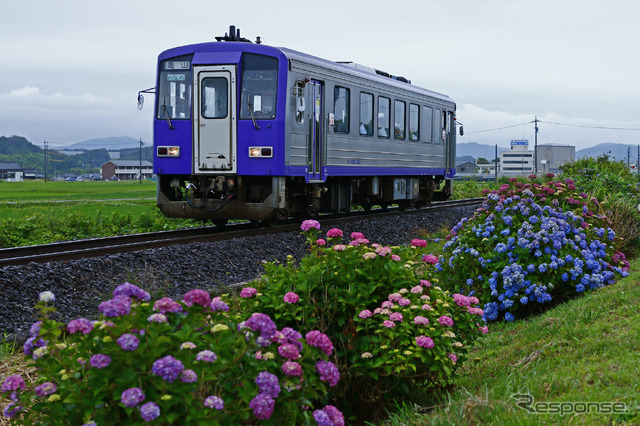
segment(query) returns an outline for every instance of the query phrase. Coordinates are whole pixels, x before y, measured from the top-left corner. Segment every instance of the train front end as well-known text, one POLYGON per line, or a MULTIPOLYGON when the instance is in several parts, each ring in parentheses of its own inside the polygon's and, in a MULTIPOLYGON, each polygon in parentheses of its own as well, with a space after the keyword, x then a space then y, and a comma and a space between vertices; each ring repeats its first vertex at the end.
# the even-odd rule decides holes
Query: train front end
POLYGON ((159 208, 167 217, 209 219, 216 223, 222 223, 229 219, 264 220, 277 217, 284 208, 284 132, 285 95, 281 92, 286 89, 287 61, 281 51, 271 47, 247 43, 233 39, 229 42, 205 43, 175 48, 166 51, 159 55, 154 126, 154 172, 158 177, 157 199, 159 208))

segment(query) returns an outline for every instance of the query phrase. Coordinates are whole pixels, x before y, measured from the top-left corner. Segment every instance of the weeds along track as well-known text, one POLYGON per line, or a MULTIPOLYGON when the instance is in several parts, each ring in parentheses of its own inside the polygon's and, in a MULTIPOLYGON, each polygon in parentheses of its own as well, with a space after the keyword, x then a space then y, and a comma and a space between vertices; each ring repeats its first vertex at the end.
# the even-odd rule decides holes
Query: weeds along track
MULTIPOLYGON (((0 249, 0 268, 5 266, 26 264, 30 262, 48 262, 77 259, 169 246, 177 244, 230 240, 240 237, 244 237, 279 233, 299 230, 299 223, 289 220, 272 227, 259 227, 254 224, 246 223, 230 224, 224 227, 207 226, 178 230, 157 232, 61 242, 42 245, 0 249)), ((476 198, 433 203, 420 209, 402 211, 398 209, 374 210, 367 212, 353 212, 347 215, 334 215, 320 216, 316 218, 324 225, 336 226, 340 224, 355 220, 362 220, 368 217, 394 216, 439 210, 455 207, 470 206, 481 204, 483 198, 476 198)))

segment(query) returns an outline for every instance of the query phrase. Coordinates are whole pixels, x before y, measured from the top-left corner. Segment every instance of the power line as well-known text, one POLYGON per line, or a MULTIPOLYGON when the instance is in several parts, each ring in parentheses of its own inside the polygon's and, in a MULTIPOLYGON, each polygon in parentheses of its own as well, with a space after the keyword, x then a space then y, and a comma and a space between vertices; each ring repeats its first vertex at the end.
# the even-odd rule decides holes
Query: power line
MULTIPOLYGON (((478 131, 469 132, 465 132, 465 134, 470 134, 483 133, 488 132, 501 130, 515 127, 519 127, 524 125, 533 123, 533 121, 529 121, 529 122, 522 123, 514 125, 497 128, 478 131)), ((540 120, 537 121, 540 122, 540 120)))
POLYGON ((538 120, 538 122, 543 123, 555 125, 574 127, 588 128, 597 129, 612 130, 635 131, 640 131, 640 128, 624 128, 616 127, 596 126, 580 125, 574 124, 558 123, 545 121, 541 120, 538 120))

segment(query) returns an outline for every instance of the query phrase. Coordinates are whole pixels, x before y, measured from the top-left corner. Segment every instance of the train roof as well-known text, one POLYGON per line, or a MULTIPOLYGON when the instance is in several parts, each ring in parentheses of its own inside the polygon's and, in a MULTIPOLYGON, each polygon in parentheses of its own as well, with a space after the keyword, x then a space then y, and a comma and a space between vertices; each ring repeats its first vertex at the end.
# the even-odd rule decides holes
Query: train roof
POLYGON ((358 64, 343 62, 335 62, 291 49, 283 47, 279 47, 243 42, 227 41, 223 42, 217 41, 181 46, 166 50, 159 55, 159 60, 189 54, 195 54, 193 63, 207 63, 211 58, 210 53, 223 54, 224 60, 239 62, 242 51, 260 54, 268 54, 276 56, 281 56, 291 61, 295 61, 324 69, 328 71, 358 76, 382 84, 432 97, 447 102, 455 103, 452 99, 446 95, 414 85, 402 77, 395 77, 375 69, 358 64))

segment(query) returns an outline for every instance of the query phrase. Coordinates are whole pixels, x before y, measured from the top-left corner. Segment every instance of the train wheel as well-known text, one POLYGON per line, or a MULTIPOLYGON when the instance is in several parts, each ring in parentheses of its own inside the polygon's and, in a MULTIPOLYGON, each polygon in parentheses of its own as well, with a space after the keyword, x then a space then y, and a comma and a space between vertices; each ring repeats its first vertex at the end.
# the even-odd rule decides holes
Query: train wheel
POLYGON ((224 228, 228 222, 228 219, 213 219, 212 222, 217 228, 224 228))

